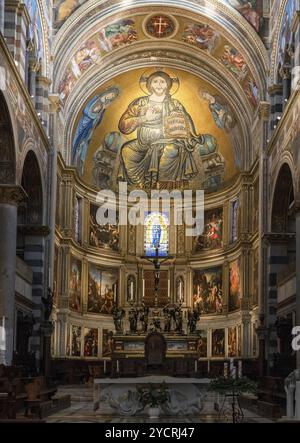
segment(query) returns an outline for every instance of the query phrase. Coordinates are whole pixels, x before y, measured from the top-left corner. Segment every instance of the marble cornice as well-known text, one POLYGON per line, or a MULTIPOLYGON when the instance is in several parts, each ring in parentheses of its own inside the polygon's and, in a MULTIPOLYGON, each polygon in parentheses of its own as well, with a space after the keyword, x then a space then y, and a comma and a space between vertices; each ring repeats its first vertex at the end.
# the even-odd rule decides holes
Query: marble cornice
POLYGON ((18 231, 22 233, 23 234, 33 236, 39 236, 46 237, 50 235, 51 231, 50 227, 49 226, 39 225, 18 225, 18 231))

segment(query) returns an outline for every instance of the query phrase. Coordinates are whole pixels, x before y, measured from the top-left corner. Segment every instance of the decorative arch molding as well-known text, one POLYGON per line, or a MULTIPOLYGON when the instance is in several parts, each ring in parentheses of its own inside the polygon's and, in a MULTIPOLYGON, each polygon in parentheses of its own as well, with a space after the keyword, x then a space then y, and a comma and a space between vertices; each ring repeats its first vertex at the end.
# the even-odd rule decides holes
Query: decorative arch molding
POLYGON ((0 91, 0 127, 1 131, 0 144, 0 183, 7 184, 16 184, 17 167, 16 163, 17 153, 17 126, 13 116, 14 115, 10 107, 10 102, 7 98, 5 92, 0 91))
POLYGON ((241 157, 242 169, 247 169, 252 164, 253 158, 251 140, 249 129, 252 124, 252 118, 253 110, 245 99, 244 91, 238 83, 236 89, 232 91, 232 84, 234 77, 230 78, 224 75, 224 71, 213 59, 208 60, 204 55, 195 52, 198 58, 179 51, 177 47, 171 48, 164 53, 162 45, 159 51, 151 51, 148 46, 148 51, 142 48, 138 54, 134 51, 128 54, 128 50, 124 51, 120 59, 117 58, 119 54, 116 54, 114 60, 106 60, 106 64, 91 70, 85 80, 78 83, 69 98, 64 111, 66 120, 65 124, 64 139, 65 150, 64 155, 66 162, 70 165, 70 156, 72 141, 72 136, 76 119, 83 105, 87 101, 86 89, 86 85, 89 84, 89 91, 94 91, 119 74, 140 68, 147 68, 155 63, 162 67, 176 68, 194 74, 200 78, 210 82, 214 87, 220 91, 232 108, 236 110, 236 114, 240 130, 239 153, 241 157), (155 57, 155 62, 151 58, 155 57))
MULTIPOLYGON (((142 0, 134 1, 134 9, 130 4, 118 1, 100 1, 91 0, 84 4, 67 20, 58 33, 55 40, 53 50, 56 61, 55 68, 55 75, 56 81, 53 88, 57 90, 59 82, 62 80, 65 69, 74 54, 75 48, 94 31, 99 30, 100 23, 108 19, 114 20, 119 19, 126 15, 136 13, 144 10, 150 13, 155 6, 162 8, 166 13, 170 7, 169 13, 176 14, 205 23, 211 23, 228 40, 242 53, 261 92, 261 100, 266 98, 266 80, 268 68, 268 54, 260 38, 252 27, 235 9, 216 0, 208 0, 203 3, 198 0, 183 0, 178 7, 178 1, 169 0, 162 5, 157 1, 152 0, 146 3, 142 0), (152 3, 151 10, 148 3, 152 3)), ((155 39, 156 45, 160 47, 161 42, 155 39)), ((148 44, 152 40, 146 40, 148 44)))
MULTIPOLYGON (((295 168, 293 164, 292 159, 289 155, 286 154, 278 166, 277 165, 275 179, 273 184, 270 202, 270 223, 269 227, 271 232, 275 231, 274 230, 274 216, 276 208, 276 203, 278 206, 278 195, 276 195, 277 188, 280 184, 280 180, 282 180, 282 174, 286 171, 284 171, 287 167, 287 173, 289 172, 291 180, 292 189, 294 200, 296 199, 295 190, 297 189, 295 185, 296 185, 295 180, 296 173, 295 168)), ((280 195, 282 199, 280 201, 280 207, 287 217, 288 211, 287 205, 288 203, 286 199, 290 196, 288 193, 289 188, 283 189, 280 195)), ((289 183, 285 183, 288 188, 289 183)))
POLYGON ((42 151, 42 147, 38 144, 31 138, 27 138, 21 147, 20 151, 21 151, 18 157, 17 174, 17 182, 21 184, 23 170, 26 157, 30 150, 34 153, 36 157, 40 172, 42 182, 43 194, 43 201, 46 201, 46 178, 48 173, 47 168, 47 159, 42 151))
POLYGON ((43 177, 38 158, 33 149, 28 149, 24 158, 21 177, 21 184, 28 197, 25 214, 21 214, 26 222, 21 224, 28 224, 42 225, 44 220, 45 204, 45 193, 43 177))

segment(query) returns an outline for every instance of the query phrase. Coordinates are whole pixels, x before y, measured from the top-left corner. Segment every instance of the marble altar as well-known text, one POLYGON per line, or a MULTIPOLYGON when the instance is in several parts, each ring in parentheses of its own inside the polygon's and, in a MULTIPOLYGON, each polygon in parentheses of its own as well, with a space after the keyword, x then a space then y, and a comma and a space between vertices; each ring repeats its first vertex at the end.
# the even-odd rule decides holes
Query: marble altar
POLYGON ((162 407, 162 415, 188 415, 209 414, 215 414, 214 407, 214 394, 208 391, 210 379, 186 378, 178 378, 166 376, 146 376, 148 377, 128 378, 116 378, 94 379, 94 410, 96 414, 107 415, 124 415, 131 416, 144 414, 146 412, 138 402, 138 396, 136 388, 139 385, 159 384, 166 383, 170 390, 170 403, 162 407))

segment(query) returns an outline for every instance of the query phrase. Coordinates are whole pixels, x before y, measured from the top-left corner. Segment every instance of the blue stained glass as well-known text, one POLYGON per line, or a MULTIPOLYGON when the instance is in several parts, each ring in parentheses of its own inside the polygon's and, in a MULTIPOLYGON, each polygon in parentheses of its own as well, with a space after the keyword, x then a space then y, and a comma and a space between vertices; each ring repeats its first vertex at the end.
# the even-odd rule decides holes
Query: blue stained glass
POLYGON ((169 238, 169 219, 167 213, 147 212, 145 215, 145 252, 146 256, 153 257, 156 255, 156 250, 158 247, 158 256, 168 256, 169 238))

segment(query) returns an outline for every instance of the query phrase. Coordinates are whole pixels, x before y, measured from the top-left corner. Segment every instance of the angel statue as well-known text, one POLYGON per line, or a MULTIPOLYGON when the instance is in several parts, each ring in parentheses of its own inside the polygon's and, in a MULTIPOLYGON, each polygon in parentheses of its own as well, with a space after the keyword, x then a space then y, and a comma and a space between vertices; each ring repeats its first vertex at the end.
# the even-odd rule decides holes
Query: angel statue
POLYGON ((76 166, 80 174, 83 175, 84 169, 84 165, 90 143, 95 129, 101 124, 106 110, 119 95, 119 89, 114 87, 108 89, 103 93, 92 98, 87 105, 84 110, 76 131, 72 147, 72 164, 76 166))

